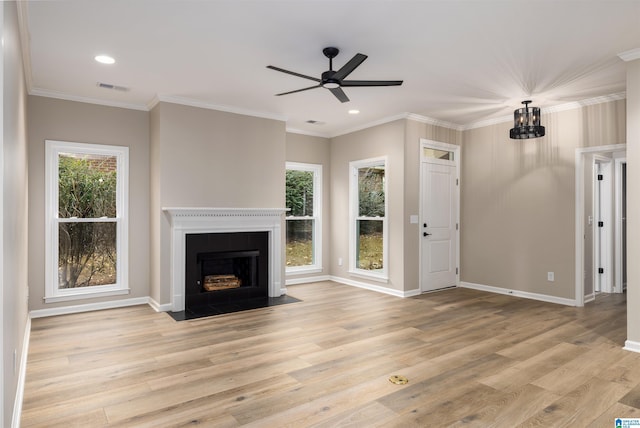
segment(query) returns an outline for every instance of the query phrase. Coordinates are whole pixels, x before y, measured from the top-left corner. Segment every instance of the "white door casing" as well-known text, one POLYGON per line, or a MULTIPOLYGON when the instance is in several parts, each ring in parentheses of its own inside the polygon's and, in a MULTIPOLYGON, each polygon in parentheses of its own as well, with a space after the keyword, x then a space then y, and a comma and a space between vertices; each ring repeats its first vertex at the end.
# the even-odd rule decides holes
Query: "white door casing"
POLYGON ((420 217, 419 231, 420 237, 420 288, 422 292, 431 291, 458 285, 459 235, 459 179, 458 175, 459 147, 442 143, 422 140, 422 147, 423 155, 421 164, 420 217), (428 156, 424 156, 425 149, 434 149, 450 153, 445 160, 428 156))

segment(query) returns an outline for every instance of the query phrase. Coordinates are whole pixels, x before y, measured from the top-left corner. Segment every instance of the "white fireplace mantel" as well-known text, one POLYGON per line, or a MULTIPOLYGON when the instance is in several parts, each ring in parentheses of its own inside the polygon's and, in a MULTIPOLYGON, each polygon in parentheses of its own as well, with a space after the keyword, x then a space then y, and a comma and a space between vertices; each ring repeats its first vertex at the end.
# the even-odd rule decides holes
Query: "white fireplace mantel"
POLYGON ((269 267, 268 292, 270 297, 277 297, 283 294, 282 283, 283 264, 282 255, 282 217, 287 209, 281 208, 163 208, 164 212, 168 214, 171 225, 171 310, 176 312, 185 310, 185 269, 186 235, 200 233, 248 232, 261 231, 269 231, 269 267))

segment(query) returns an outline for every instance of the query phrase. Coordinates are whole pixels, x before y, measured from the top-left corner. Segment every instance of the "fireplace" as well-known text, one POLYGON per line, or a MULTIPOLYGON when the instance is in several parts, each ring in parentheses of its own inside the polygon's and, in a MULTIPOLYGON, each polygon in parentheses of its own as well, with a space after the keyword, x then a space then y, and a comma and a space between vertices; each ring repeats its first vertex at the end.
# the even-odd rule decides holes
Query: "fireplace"
POLYGON ((268 232, 226 232, 222 233, 186 234, 185 274, 185 311, 200 311, 203 306, 243 303, 247 300, 258 297, 268 297, 269 237, 268 232))
POLYGON ((269 298, 275 298, 287 293, 283 282, 284 272, 282 234, 283 213, 287 210, 279 208, 162 208, 170 220, 171 232, 170 295, 172 312, 183 312, 193 291, 203 299, 227 299, 236 294, 252 295, 256 293, 263 293, 269 298), (228 288, 211 291, 204 290, 204 281, 216 275, 232 275, 238 277, 240 284, 236 287, 231 282, 227 283, 228 288), (197 256, 187 255, 189 242, 195 243, 197 256), (245 271, 252 263, 256 263, 256 270, 247 277, 245 271), (248 244, 231 243, 231 238, 238 238, 248 244), (188 268, 189 261, 194 261, 195 268, 188 268), (220 243, 214 244, 217 238, 223 238, 220 243), (240 273, 235 273, 233 265, 240 273), (261 243, 257 244, 255 239, 259 239, 261 243), (258 254, 250 253, 258 250, 258 254))

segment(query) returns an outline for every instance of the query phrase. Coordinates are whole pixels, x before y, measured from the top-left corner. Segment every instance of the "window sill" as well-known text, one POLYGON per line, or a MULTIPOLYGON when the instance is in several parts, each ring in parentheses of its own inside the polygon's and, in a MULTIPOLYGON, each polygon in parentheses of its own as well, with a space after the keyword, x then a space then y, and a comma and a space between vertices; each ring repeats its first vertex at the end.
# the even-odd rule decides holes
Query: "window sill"
POLYGON ((285 273, 287 276, 313 274, 318 273, 322 273, 323 269, 321 267, 311 266, 309 267, 305 267, 287 268, 285 269, 285 273))
POLYGON ((78 293, 64 295, 45 297, 43 299, 45 303, 52 303, 68 301, 75 300, 79 300, 102 297, 130 294, 130 288, 125 289, 109 290, 97 291, 93 291, 78 293))
POLYGON ((389 282, 389 277, 385 274, 380 274, 370 273, 365 271, 359 270, 349 270, 349 274, 358 277, 371 280, 378 282, 385 283, 385 284, 389 282))

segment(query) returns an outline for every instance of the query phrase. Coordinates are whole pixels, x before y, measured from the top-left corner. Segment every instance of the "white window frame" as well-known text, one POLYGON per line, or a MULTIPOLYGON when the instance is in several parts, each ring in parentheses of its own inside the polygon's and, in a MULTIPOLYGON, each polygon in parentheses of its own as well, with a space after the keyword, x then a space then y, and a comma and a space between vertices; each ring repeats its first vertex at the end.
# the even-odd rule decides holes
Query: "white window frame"
MULTIPOLYGON (((129 189, 128 178, 129 147, 47 140, 45 140, 45 207, 46 229, 45 248, 46 252, 45 261, 45 303, 127 294, 130 292, 128 280, 128 196, 129 189), (117 268, 115 284, 101 285, 68 289, 60 289, 58 281, 58 228, 61 221, 59 217, 58 204, 59 153, 95 154, 100 155, 113 156, 117 157, 116 214, 116 236, 117 268)), ((113 218, 108 219, 77 219, 82 221, 101 222, 99 221, 114 222, 113 218)))
POLYGON ((387 283, 389 278, 388 273, 389 260, 388 253, 389 249, 388 230, 388 206, 389 202, 388 187, 388 161, 386 156, 349 162, 349 196, 350 200, 349 209, 349 273, 356 276, 366 277, 365 278, 387 283), (385 170, 384 192, 385 196, 385 217, 359 217, 359 204, 358 171, 359 169, 373 166, 383 166, 385 170), (357 225, 357 221, 362 220, 372 220, 370 219, 383 221, 383 269, 377 270, 369 270, 357 268, 357 236, 358 230, 357 225))
POLYGON ((322 179, 322 164, 316 164, 293 162, 286 162, 286 170, 308 171, 313 173, 313 216, 289 216, 285 215, 285 231, 287 220, 313 220, 314 224, 313 231, 313 249, 314 263, 310 265, 285 267, 285 274, 305 274, 322 272, 322 179))

